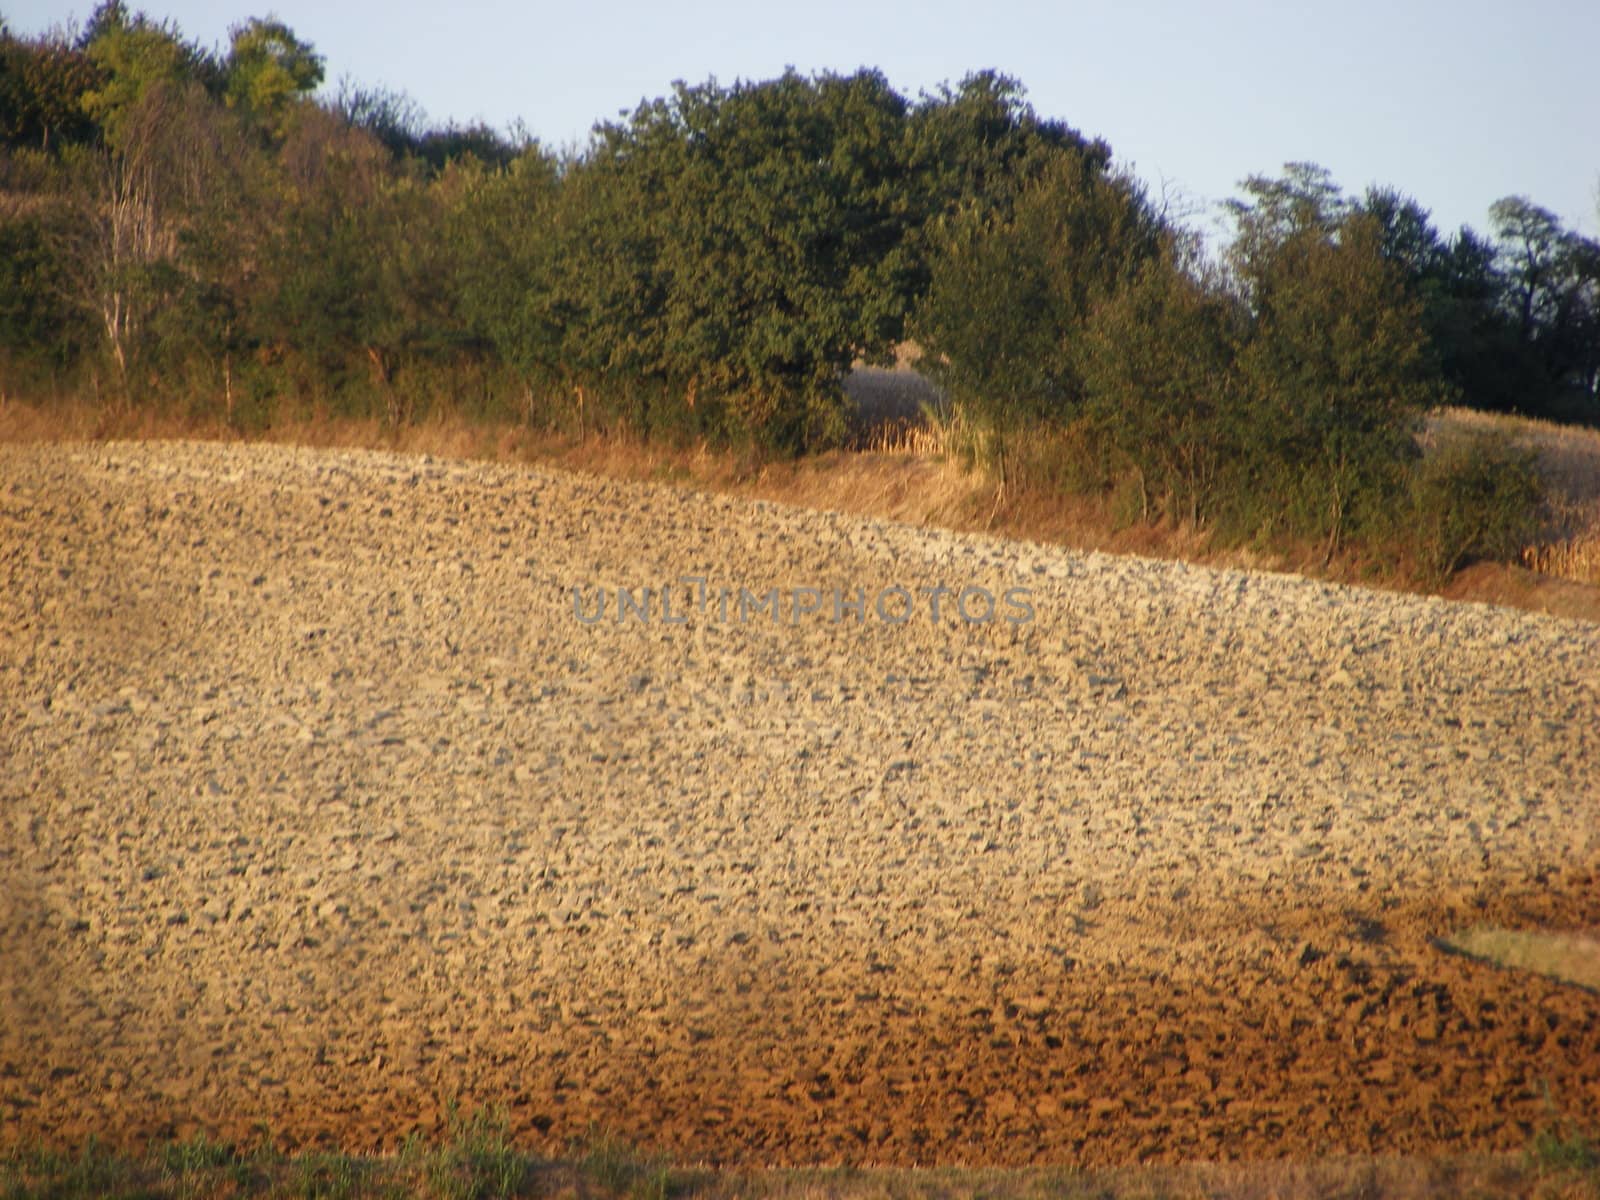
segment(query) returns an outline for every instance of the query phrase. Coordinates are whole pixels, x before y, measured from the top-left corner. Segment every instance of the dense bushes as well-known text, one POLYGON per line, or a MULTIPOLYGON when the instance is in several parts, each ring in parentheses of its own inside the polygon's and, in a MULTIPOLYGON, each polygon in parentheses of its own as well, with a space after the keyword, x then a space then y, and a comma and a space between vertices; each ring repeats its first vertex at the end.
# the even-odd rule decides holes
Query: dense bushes
POLYGON ((1425 570, 1441 578, 1474 561, 1514 561, 1536 538, 1542 493, 1533 453, 1489 435, 1449 436, 1426 458, 1414 476, 1412 503, 1405 511, 1412 521, 1404 534, 1425 570))
POLYGON ((1142 520, 1159 514, 1195 525, 1217 516, 1227 494, 1227 472, 1240 470, 1249 431, 1237 350, 1247 325, 1239 308, 1176 268, 1168 258, 1147 262, 1133 283, 1098 304, 1085 324, 1079 356, 1086 398, 1084 425, 1104 457, 1106 473, 1131 477, 1136 483, 1142 520))
POLYGON ((557 159, 530 142, 512 146, 482 128, 429 130, 404 95, 347 87, 326 107, 308 98, 323 76, 322 59, 279 21, 242 23, 221 57, 108 0, 76 41, 5 38, 0 108, 10 155, 36 146, 37 176, 6 194, 67 215, 80 234, 45 245, 19 218, 6 221, 7 272, 18 278, 61 274, 65 304, 101 330, 99 338, 45 344, 35 310, 0 313, 11 357, 69 361, 137 404, 155 402, 180 379, 235 411, 234 382, 250 378, 249 392, 403 417, 414 409, 408 381, 467 355, 502 375, 530 417, 579 430, 627 428, 651 436, 706 438, 787 453, 837 442, 847 423, 841 380, 854 360, 888 355, 927 284, 929 222, 961 204, 983 213, 1005 203, 1031 166, 1058 152, 1086 171, 1103 167, 1110 151, 1032 113, 1012 80, 983 73, 912 103, 875 71, 685 87, 597 130, 583 152, 557 159))
POLYGON ((0 224, 0 370, 23 386, 44 384, 88 353, 95 344, 95 329, 84 313, 71 302, 72 283, 66 273, 66 264, 54 248, 67 234, 61 226, 63 215, 43 206, 31 212, 23 212, 0 224))
POLYGON ((1600 420, 1600 249, 1522 198, 1494 206, 1494 242, 1467 231, 1443 239, 1415 203, 1388 189, 1347 198, 1320 168, 1293 163, 1281 177, 1246 180, 1226 254, 1211 264, 1111 161, 1110 147, 1033 113, 1016 81, 986 72, 910 100, 876 71, 685 86, 597 129, 583 151, 560 156, 478 126, 431 128, 404 94, 353 87, 317 102, 324 62, 279 21, 246 21, 219 56, 108 0, 76 39, 0 37, 0 383, 9 391, 87 386, 138 405, 174 401, 254 426, 289 404, 410 420, 434 405, 521 418, 580 434, 597 430, 797 452, 833 445, 845 430, 844 373, 914 336, 974 446, 1010 485, 1112 491, 1135 500, 1132 516, 1211 527, 1234 539, 1283 536, 1337 548, 1349 538, 1391 538, 1394 514, 1422 505, 1437 568, 1505 549, 1508 523, 1474 524, 1478 507, 1507 513, 1526 497, 1521 466, 1486 453, 1418 469, 1419 414, 1441 400, 1600 420))
POLYGON ((1054 167, 1022 193, 1009 213, 973 221, 962 211, 941 225, 931 287, 916 328, 965 419, 989 429, 1002 472, 1007 437, 1036 437, 1041 423, 1071 429, 1081 463, 1068 477, 1108 487, 1132 479, 1139 497, 1139 513, 1216 526, 1237 537, 1272 535, 1325 539, 1330 555, 1349 533, 1378 529, 1407 487, 1421 412, 1443 397, 1417 302, 1381 249, 1378 224, 1366 213, 1334 203, 1332 187, 1310 173, 1250 182, 1252 203, 1239 203, 1229 273, 1203 280, 1184 268, 1177 243, 1126 181, 1054 167))
POLYGON ((623 424, 651 434, 692 435, 786 452, 833 443, 846 427, 841 378, 855 359, 884 357, 901 338, 929 275, 927 233, 931 220, 962 202, 981 212, 1003 204, 1027 165, 1057 153, 1078 167, 1105 156, 1066 128, 1039 122, 1008 81, 984 74, 913 106, 875 71, 847 76, 785 76, 760 84, 677 86, 671 97, 641 106, 628 121, 600 125, 586 154, 557 164, 533 152, 484 183, 465 213, 462 307, 503 358, 525 373, 531 387, 556 392, 583 422, 623 424))
POLYGON ((1253 327, 1239 358, 1246 404, 1244 453, 1255 466, 1249 481, 1255 524, 1305 537, 1327 537, 1331 554, 1347 531, 1373 525, 1403 490, 1422 411, 1444 397, 1426 367, 1426 344, 1419 307, 1405 296, 1391 267, 1380 256, 1371 221, 1357 212, 1343 217, 1331 228, 1293 229, 1280 239, 1249 246, 1253 327))

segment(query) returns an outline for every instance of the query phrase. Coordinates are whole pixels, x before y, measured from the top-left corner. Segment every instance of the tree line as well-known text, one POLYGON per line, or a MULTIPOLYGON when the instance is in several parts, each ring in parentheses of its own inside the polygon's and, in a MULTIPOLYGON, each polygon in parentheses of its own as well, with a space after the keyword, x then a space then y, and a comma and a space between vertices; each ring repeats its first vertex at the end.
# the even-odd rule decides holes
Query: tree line
POLYGON ((1490 210, 1490 234, 1438 232, 1418 203, 1390 188, 1351 197, 1311 163, 1247 180, 1229 210, 1233 236, 1217 257, 1114 162, 1108 145, 1034 111, 1017 81, 986 71, 911 99, 874 70, 674 87, 565 154, 483 126, 432 126, 404 94, 346 83, 327 93, 323 58, 280 21, 253 19, 234 26, 225 52, 198 47, 173 26, 106 0, 79 32, 20 37, 0 27, 0 376, 7 394, 100 394, 122 404, 182 404, 248 428, 310 406, 403 422, 438 408, 581 431, 617 431, 794 454, 838 445, 851 417, 841 384, 850 366, 915 340, 974 450, 1015 483, 1120 491, 1141 517, 1325 538, 1331 551, 1426 496, 1455 523, 1440 563, 1474 553, 1476 508, 1523 504, 1526 479, 1503 454, 1424 468, 1415 450, 1419 415, 1441 402, 1600 424, 1600 248, 1524 197, 1505 198, 1490 210))

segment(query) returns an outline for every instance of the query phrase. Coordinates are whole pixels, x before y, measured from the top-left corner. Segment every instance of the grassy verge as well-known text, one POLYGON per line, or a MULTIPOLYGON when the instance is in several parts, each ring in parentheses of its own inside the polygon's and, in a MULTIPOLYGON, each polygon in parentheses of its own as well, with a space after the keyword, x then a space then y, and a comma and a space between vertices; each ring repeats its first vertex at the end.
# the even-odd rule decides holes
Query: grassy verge
POLYGON ((473 1200, 516 1197, 558 1197, 576 1200, 950 1200, 1124 1199, 1137 1197, 1205 1197, 1220 1200, 1498 1196, 1600 1197, 1600 1146, 1573 1121, 1556 1121, 1538 1132, 1521 1155, 1463 1156, 1430 1159, 1333 1156, 1309 1162, 1222 1163, 1079 1170, 1065 1167, 1005 1170, 984 1168, 881 1169, 862 1167, 743 1170, 680 1167, 600 1134, 559 1160, 526 1154, 509 1144, 504 1119, 490 1112, 452 1120, 447 1136, 432 1145, 409 1140, 392 1156, 359 1156, 324 1150, 282 1154, 267 1139, 243 1149, 199 1137, 152 1147, 142 1155, 113 1152, 91 1141, 74 1153, 25 1148, 0 1159, 0 1195, 9 1200, 198 1200, 203 1197, 250 1198, 473 1200))

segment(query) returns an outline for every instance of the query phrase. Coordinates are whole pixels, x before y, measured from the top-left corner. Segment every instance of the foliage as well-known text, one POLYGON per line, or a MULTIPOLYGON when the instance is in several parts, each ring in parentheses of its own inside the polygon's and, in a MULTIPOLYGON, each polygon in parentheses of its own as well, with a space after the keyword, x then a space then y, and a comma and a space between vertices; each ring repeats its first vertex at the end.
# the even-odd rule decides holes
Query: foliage
POLYGON ((1259 307, 1274 284, 1270 274, 1281 264, 1284 248, 1293 245, 1306 246, 1333 239, 1342 222, 1351 214, 1350 203, 1326 169, 1314 163, 1294 162, 1286 164, 1280 176, 1251 175, 1240 186, 1250 199, 1231 199, 1223 205, 1235 224, 1235 234, 1226 255, 1247 300, 1259 307))
POLYGON ((220 81, 220 69, 208 53, 183 39, 175 25, 155 22, 141 13, 130 17, 118 0, 107 0, 92 17, 80 44, 97 73, 97 85, 82 94, 82 110, 97 123, 110 147, 121 149, 131 140, 145 135, 140 119, 150 108, 143 103, 153 89, 182 90, 184 84, 196 83, 214 93, 220 81))
POLYGON ((1103 172, 1110 167, 1111 149, 1104 141, 1088 139, 1063 122, 1043 118, 1030 106, 1022 82, 990 70, 969 74, 954 88, 944 84, 921 98, 908 115, 905 162, 923 198, 920 215, 924 219, 951 211, 968 201, 984 212, 1007 208, 1021 190, 1058 151, 1070 152, 1093 170, 1103 172))
POLYGON ((1534 541, 1539 529, 1538 515, 1543 496, 1533 452, 1517 448, 1504 439, 1488 435, 1450 437, 1425 458, 1416 473, 1413 490, 1414 514, 1408 528, 1422 566, 1438 578, 1476 561, 1516 561, 1523 549, 1534 541))
POLYGON ((932 240, 929 287, 913 324, 914 334, 931 361, 930 369, 969 421, 996 432, 1003 473, 1004 439, 1039 421, 1067 422, 1077 414, 1084 396, 1080 342, 1092 310, 1132 282, 1162 250, 1162 230, 1141 190, 1128 178, 1108 175, 1096 160, 1074 150, 1051 150, 1010 205, 986 209, 981 203, 968 203, 937 223, 932 240))
POLYGON ((905 103, 876 72, 808 79, 792 72, 763 84, 677 86, 672 98, 641 106, 627 123, 602 126, 582 173, 594 172, 633 267, 630 272, 654 312, 630 313, 614 292, 598 296, 603 330, 626 338, 611 313, 640 331, 630 350, 629 372, 711 407, 710 428, 779 451, 836 441, 844 429, 841 377, 855 356, 886 351, 903 320, 903 298, 894 281, 907 220, 905 201, 894 186, 897 139, 903 125, 905 103))
POLYGON ((420 105, 406 93, 397 89, 364 86, 345 76, 339 82, 336 93, 329 106, 331 112, 348 126, 366 131, 376 138, 394 154, 402 155, 422 138, 425 130, 426 116, 420 105))
POLYGON ((86 95, 103 85, 102 74, 85 51, 54 35, 27 42, 0 28, 0 143, 8 147, 34 146, 47 151, 62 144, 85 140, 93 135, 94 127, 84 103, 86 95))
POLYGON ((1381 223, 1384 258, 1400 267, 1409 291, 1420 301, 1440 373, 1453 391, 1470 407, 1600 421, 1600 244, 1563 229, 1555 216, 1522 197, 1503 198, 1490 209, 1493 242, 1465 228, 1449 241, 1440 238, 1420 206, 1391 189, 1369 189, 1361 208, 1381 223))
POLYGON ((444 250, 428 234, 438 224, 439 195, 406 180, 358 169, 329 176, 313 201, 298 205, 288 214, 281 232, 267 242, 264 261, 269 274, 259 292, 255 315, 256 331, 266 344, 299 356, 325 378, 344 384, 353 371, 366 371, 371 393, 387 404, 397 375, 413 360, 443 350, 455 331, 447 290, 448 277, 437 260, 444 250))
POLYGON ((1500 535, 1462 533, 1456 522, 1472 505, 1513 506, 1520 491, 1515 463, 1419 476, 1414 443, 1419 414, 1446 396, 1476 406, 1600 421, 1600 248, 1524 197, 1496 204, 1488 237, 1466 229, 1444 238, 1414 199, 1381 187, 1352 198, 1312 162, 1245 180, 1223 261, 1213 264, 1112 160, 1109 146, 1034 112, 1019 81, 987 71, 908 99, 875 70, 675 86, 562 155, 482 125, 432 124, 406 93, 343 82, 333 98, 316 98, 325 64, 315 48, 271 16, 238 23, 221 58, 117 0, 103 0, 78 37, 0 38, 0 387, 53 389, 78 378, 129 405, 179 399, 244 427, 267 424, 285 404, 378 414, 397 427, 436 404, 519 416, 581 437, 597 430, 790 454, 838 445, 848 425, 842 381, 856 361, 884 362, 911 336, 953 404, 954 441, 1028 486, 1137 492, 1137 516, 1211 527, 1233 537, 1355 538, 1380 535, 1385 514, 1433 504, 1442 562, 1502 552, 1500 535))
POLYGON ((882 359, 899 339, 927 275, 924 229, 931 217, 962 199, 951 190, 969 179, 995 197, 1004 191, 1000 175, 1037 146, 1074 142, 1065 128, 1045 130, 996 76, 975 77, 914 109, 878 72, 806 77, 792 71, 765 83, 677 85, 672 95, 640 106, 627 120, 600 125, 587 152, 559 166, 526 153, 503 175, 485 183, 468 208, 463 302, 473 324, 538 387, 571 395, 580 418, 672 435, 707 436, 783 452, 833 443, 844 431, 843 375, 857 358, 882 359))
POLYGON ((1236 358, 1242 328, 1235 308, 1224 295, 1180 271, 1165 257, 1147 263, 1133 283, 1096 307, 1083 336, 1081 359, 1090 427, 1138 481, 1142 518, 1152 517, 1152 504, 1169 517, 1195 525, 1214 519, 1224 498, 1219 490, 1226 466, 1236 461, 1247 430, 1236 358))
POLYGON ((66 261, 55 249, 66 235, 64 224, 70 217, 58 206, 42 206, 0 221, 0 354, 15 370, 48 373, 69 367, 95 344, 95 328, 71 300, 72 285, 66 261))
POLYGON ((1503 284, 1499 294, 1500 307, 1515 333, 1519 380, 1530 393, 1519 398, 1522 411, 1600 422, 1600 243, 1565 230, 1554 215, 1523 197, 1508 197, 1491 206, 1491 221, 1497 237, 1496 266, 1503 284))
POLYGON ((231 51, 226 64, 226 102, 242 111, 263 128, 275 134, 282 132, 282 123, 293 101, 313 92, 323 81, 324 61, 308 44, 299 40, 288 27, 278 20, 253 18, 231 30, 231 51))
MULTIPOLYGON (((1330 555, 1353 526, 1380 521, 1403 486, 1421 414, 1443 397, 1435 374, 1430 371, 1419 303, 1405 294, 1395 268, 1382 258, 1379 225, 1368 215, 1294 203, 1287 221, 1248 207, 1235 210, 1242 234, 1233 249, 1253 315, 1253 328, 1240 354, 1239 367, 1251 412, 1243 445, 1252 494, 1270 501, 1271 509, 1258 508, 1251 523, 1302 537, 1326 537, 1330 555)), ((1276 193, 1261 193, 1268 210, 1280 207, 1276 193)))
POLYGON ((530 138, 509 139, 481 122, 467 125, 451 122, 442 127, 430 128, 423 108, 405 92, 391 88, 363 86, 348 78, 341 79, 329 109, 347 125, 365 131, 377 139, 401 162, 408 160, 425 164, 431 173, 441 172, 447 165, 470 156, 481 163, 498 168, 508 167, 521 153, 534 148, 530 138))

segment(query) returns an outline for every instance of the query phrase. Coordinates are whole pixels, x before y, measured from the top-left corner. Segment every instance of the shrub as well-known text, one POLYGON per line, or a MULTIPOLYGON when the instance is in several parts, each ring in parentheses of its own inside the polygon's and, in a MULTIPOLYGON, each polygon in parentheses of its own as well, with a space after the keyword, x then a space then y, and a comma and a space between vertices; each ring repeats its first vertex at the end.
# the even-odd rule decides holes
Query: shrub
POLYGON ((1535 1136, 1528 1152, 1528 1157, 1532 1164, 1545 1171, 1559 1173, 1581 1173, 1600 1170, 1600 1146, 1571 1121, 1560 1121, 1541 1128, 1535 1136))
POLYGON ((1412 526, 1418 560, 1432 573, 1443 577, 1475 561, 1514 561, 1537 533, 1542 492, 1534 452, 1517 447, 1501 436, 1483 433, 1449 437, 1436 446, 1420 463, 1413 478, 1414 521, 1412 526))
POLYGON ((47 375, 70 367, 95 346, 96 331, 81 310, 68 300, 71 266, 59 251, 64 235, 60 227, 71 218, 58 206, 40 206, 35 212, 0 219, 0 365, 30 376, 47 375))

